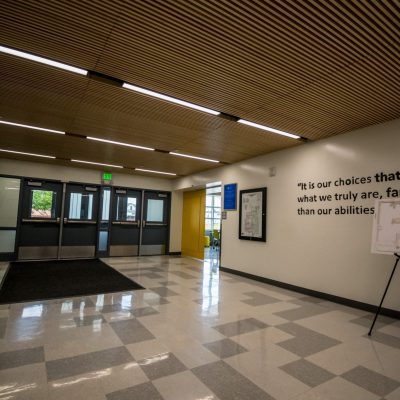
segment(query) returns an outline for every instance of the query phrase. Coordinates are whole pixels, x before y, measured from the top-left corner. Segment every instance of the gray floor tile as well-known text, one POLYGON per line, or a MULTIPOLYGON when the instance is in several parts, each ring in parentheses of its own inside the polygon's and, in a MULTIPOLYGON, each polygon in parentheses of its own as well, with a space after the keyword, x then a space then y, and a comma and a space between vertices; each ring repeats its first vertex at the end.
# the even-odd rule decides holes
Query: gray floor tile
POLYGON ((400 386, 400 382, 399 382, 361 366, 359 366, 343 374, 342 373, 342 377, 350 382, 355 384, 379 396, 383 397, 389 394, 400 386))
POLYGON ((151 307, 141 307, 143 308, 138 308, 130 311, 136 318, 157 314, 159 314, 160 313, 153 308, 151 307))
POLYGON ((233 356, 248 351, 247 349, 235 342, 230 339, 224 339, 222 340, 204 344, 204 348, 205 347, 216 355, 221 358, 225 358, 233 356))
POLYGON ((169 286, 178 285, 178 283, 174 281, 170 280, 166 280, 168 281, 160 281, 159 284, 163 286, 169 286))
POLYGON ((163 277, 163 276, 155 272, 139 272, 135 273, 128 273, 127 275, 132 278, 138 278, 136 277, 144 278, 155 279, 159 279, 163 277))
POLYGON ((160 296, 162 297, 177 296, 178 294, 178 293, 164 286, 160 287, 152 288, 150 288, 150 290, 156 293, 160 296))
POLYGON ((170 375, 187 370, 187 367, 181 362, 171 353, 163 353, 142 360, 138 362, 144 372, 150 380, 153 380, 170 375))
POLYGON ((222 361, 218 361, 213 363, 194 368, 192 371, 198 378, 222 400, 273 400, 272 397, 234 369, 222 361))
MULTIPOLYGON (((353 323, 369 328, 371 327, 374 318, 374 314, 369 314, 352 320, 349 322, 353 323)), ((396 319, 391 318, 387 316, 381 315, 379 315, 376 321, 374 328, 374 330, 378 330, 383 327, 389 324, 396 322, 396 319)))
POLYGON ((240 301, 248 305, 257 306, 269 304, 280 302, 281 301, 273 297, 257 292, 247 292, 242 294, 249 297, 251 297, 250 299, 242 300, 240 301))
POLYGON ((303 301, 303 304, 306 303, 318 304, 323 302, 326 300, 317 297, 311 296, 307 296, 303 297, 300 297, 299 299, 291 301, 292 303, 300 305, 303 301))
POLYGON ((314 387, 326 382, 331 379, 335 378, 335 375, 320 367, 304 359, 300 359, 280 367, 282 370, 309 386, 314 387))
POLYGON ((229 323, 216 326, 212 327, 216 330, 226 336, 229 337, 254 331, 255 330, 263 329, 268 327, 268 325, 254 318, 245 319, 229 323))
POLYGON ((153 298, 145 299, 144 301, 148 304, 152 306, 168 304, 170 303, 166 298, 162 297, 157 297, 159 298, 153 298))
POLYGON ((39 363, 46 361, 45 360, 43 347, 36 347, 32 348, 20 350, 5 352, 0 353, 0 370, 5 369, 19 367, 30 364, 39 363))
POLYGON ((364 337, 368 338, 372 340, 386 345, 398 349, 400 349, 400 338, 395 336, 384 333, 377 330, 375 332, 375 329, 369 337, 367 333, 364 337))
POLYGON ((73 318, 75 322, 77 327, 81 326, 96 325, 104 323, 106 323, 106 321, 102 315, 86 315, 82 316, 73 318))
POLYGON ((85 298, 78 298, 57 300, 58 303, 61 303, 61 307, 65 306, 66 302, 71 304, 71 308, 74 310, 85 308, 90 308, 95 306, 95 305, 92 300, 88 297, 83 297, 85 298))
POLYGON ((169 273, 173 275, 177 276, 184 279, 197 279, 196 277, 185 272, 179 271, 170 271, 169 273))
POLYGON ((118 321, 110 323, 110 325, 121 340, 124 344, 128 344, 140 342, 147 340, 150 340, 155 338, 153 334, 146 328, 136 319, 127 319, 129 320, 118 321))
POLYGON ((133 361, 133 357, 125 347, 122 346, 105 350, 83 354, 73 357, 55 360, 46 362, 46 367, 48 380, 51 381, 85 373, 99 370, 127 363, 133 361))
POLYGON ((288 310, 280 311, 273 314, 291 321, 296 321, 302 319, 316 316, 322 314, 327 313, 333 311, 328 308, 322 307, 316 304, 305 303, 298 308, 288 310))
POLYGON ((293 323, 286 323, 288 324, 279 325, 275 327, 296 337, 278 343, 279 346, 301 357, 306 357, 342 343, 337 340, 309 329, 293 323))
POLYGON ((163 398, 151 382, 147 382, 142 384, 107 394, 106 396, 107 400, 164 400, 163 398))
POLYGON ((8 318, 6 317, 2 318, 0 318, 0 339, 2 339, 4 337, 6 330, 8 318))
POLYGON ((133 306, 126 307, 120 304, 121 303, 117 303, 115 304, 107 304, 103 305, 101 309, 99 309, 100 312, 105 314, 108 313, 121 311, 125 310, 126 311, 130 311, 132 307, 133 306))

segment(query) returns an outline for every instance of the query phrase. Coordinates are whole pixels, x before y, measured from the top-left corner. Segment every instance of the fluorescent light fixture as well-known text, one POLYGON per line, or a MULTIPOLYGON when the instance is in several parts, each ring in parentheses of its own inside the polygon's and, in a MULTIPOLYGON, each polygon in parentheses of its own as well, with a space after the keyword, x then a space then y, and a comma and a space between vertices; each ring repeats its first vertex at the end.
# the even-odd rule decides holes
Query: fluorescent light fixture
POLYGON ((135 171, 139 171, 153 173, 166 175, 170 175, 174 176, 178 175, 176 173, 172 173, 159 171, 145 169, 139 168, 135 168, 135 171))
POLYGON ((102 142, 112 144, 129 147, 145 150, 153 151, 156 149, 147 147, 136 145, 126 143, 115 141, 104 139, 97 138, 88 136, 87 139, 102 142))
POLYGON ((75 159, 71 159, 72 162, 82 163, 89 164, 104 166, 109 167, 120 168, 124 168, 123 166, 115 165, 108 164, 95 162, 79 160, 75 159))
POLYGON ((34 55, 24 52, 10 48, 2 46, 0 46, 0 52, 16 56, 23 58, 41 63, 72 72, 83 75, 87 75, 89 71, 75 67, 55 61, 34 55))
POLYGON ((177 156, 189 158, 196 159, 200 160, 205 161, 216 163, 219 163, 219 161, 211 159, 200 157, 184 154, 183 153, 169 152, 169 154, 177 156))
POLYGON ((236 122, 240 123, 257 128, 267 131, 275 133, 281 135, 289 137, 295 139, 300 139, 300 136, 282 131, 269 127, 252 122, 242 119, 240 119, 236 122))
POLYGON ((55 156, 51 156, 39 154, 30 153, 15 151, 3 149, 0 149, 1 152, 13 153, 16 154, 32 156, 46 158, 54 159, 56 158, 55 156))
POLYGON ((43 128, 35 126, 33 126, 6 121, 0 119, 0 123, 3 124, 9 125, 26 128, 48 132, 65 135, 65 132, 51 129, 43 128))
POLYGON ((196 110, 205 112, 214 115, 219 115, 220 112, 203 107, 195 104, 191 103, 178 99, 162 94, 155 92, 133 85, 127 83, 123 83, 123 88, 131 90, 144 94, 164 100, 180 105, 188 107, 196 110))

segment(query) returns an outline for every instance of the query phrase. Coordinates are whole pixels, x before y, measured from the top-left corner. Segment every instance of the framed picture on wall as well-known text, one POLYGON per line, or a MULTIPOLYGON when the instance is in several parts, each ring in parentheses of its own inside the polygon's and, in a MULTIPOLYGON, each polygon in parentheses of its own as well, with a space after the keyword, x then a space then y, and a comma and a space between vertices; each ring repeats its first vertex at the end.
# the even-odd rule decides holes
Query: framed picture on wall
POLYGON ((245 240, 260 241, 266 242, 266 214, 267 192, 267 187, 244 190, 240 190, 239 224, 239 239, 245 240))

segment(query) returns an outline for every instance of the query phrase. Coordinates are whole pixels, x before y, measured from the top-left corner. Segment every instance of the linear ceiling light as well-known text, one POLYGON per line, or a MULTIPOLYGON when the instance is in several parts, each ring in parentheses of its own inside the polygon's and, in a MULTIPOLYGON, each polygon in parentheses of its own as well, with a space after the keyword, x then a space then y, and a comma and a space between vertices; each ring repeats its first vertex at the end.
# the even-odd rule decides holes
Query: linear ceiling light
POLYGON ((144 94, 164 100, 180 105, 188 107, 196 110, 205 112, 214 115, 219 115, 220 112, 203 107, 195 104, 191 103, 178 99, 162 94, 155 92, 133 85, 127 83, 123 83, 123 88, 131 90, 144 94))
POLYGON ((3 124, 9 125, 26 128, 43 131, 48 132, 65 135, 65 132, 51 129, 43 128, 35 126, 26 125, 12 122, 8 121, 0 120, 0 123, 3 124))
POLYGON ((300 139, 300 136, 282 131, 269 127, 252 122, 242 119, 240 119, 236 122, 240 123, 257 128, 267 131, 275 133, 281 135, 289 137, 295 139, 300 139))
POLYGON ((139 168, 135 168, 135 171, 139 171, 153 173, 166 175, 170 175, 174 176, 178 175, 176 173, 172 173, 159 171, 145 169, 139 168))
POLYGON ((97 138, 88 136, 87 139, 102 142, 112 144, 129 147, 145 150, 153 151, 156 149, 147 147, 136 145, 126 143, 115 141, 104 139, 97 138))
POLYGON ((216 160, 206 158, 189 155, 181 153, 171 152, 169 152, 169 154, 177 156, 189 158, 196 159, 200 160, 205 161, 216 163, 217 163, 221 162, 216 160))
POLYGON ((48 65, 65 70, 83 75, 87 75, 89 71, 79 68, 75 67, 55 61, 38 56, 17 50, 8 47, 0 46, 0 52, 5 53, 34 61, 48 65))
POLYGON ((51 156, 39 154, 30 153, 15 151, 10 150, 0 149, 1 152, 13 153, 23 155, 33 156, 38 157, 54 159, 56 158, 55 156, 51 156))
POLYGON ((82 163, 89 164, 104 166, 109 167, 120 168, 124 168, 123 166, 107 164, 103 163, 94 162, 79 160, 75 159, 71 159, 72 162, 82 163))

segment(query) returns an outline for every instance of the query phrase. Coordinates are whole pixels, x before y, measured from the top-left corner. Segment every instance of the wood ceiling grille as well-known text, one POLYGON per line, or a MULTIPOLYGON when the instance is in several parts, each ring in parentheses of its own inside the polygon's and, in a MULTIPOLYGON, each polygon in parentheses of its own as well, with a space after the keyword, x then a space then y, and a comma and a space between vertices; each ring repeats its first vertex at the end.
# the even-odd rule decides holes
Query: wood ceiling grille
MULTIPOLYGON (((73 1, 21 0, 17 2, 4 2, 0 10, 1 41, 4 45, 93 71, 222 112, 316 140, 400 117, 400 0, 394 0, 158 0, 117 0, 73 1)), ((28 61, 0 54, 1 81, 0 118, 121 141, 167 150, 176 150, 232 162, 297 145, 301 143, 161 101, 28 61)), ((137 158, 145 168, 168 165, 186 175, 216 166, 184 159, 168 163, 172 156, 159 153, 151 154, 144 153, 137 158)), ((28 138, 32 131, 8 137, 6 145, 29 149, 33 144, 28 138)), ((114 157, 104 143, 94 148, 104 161, 114 157)), ((120 159, 124 163, 129 161, 129 152, 121 150, 120 159)), ((64 158, 73 154, 74 146, 69 148, 66 141, 64 158)), ((52 142, 46 135, 43 146, 50 149, 52 142)))

